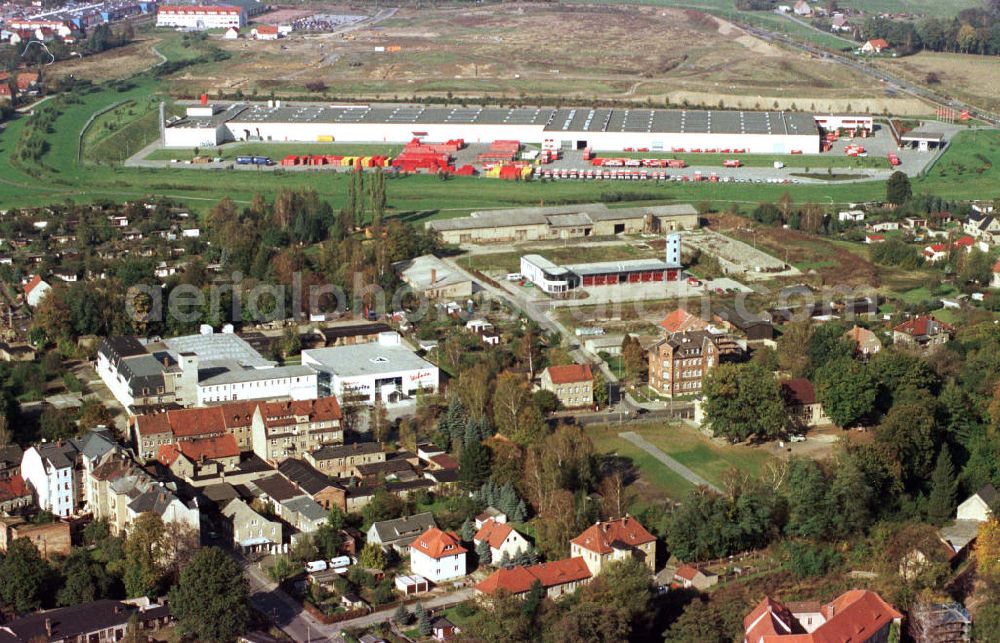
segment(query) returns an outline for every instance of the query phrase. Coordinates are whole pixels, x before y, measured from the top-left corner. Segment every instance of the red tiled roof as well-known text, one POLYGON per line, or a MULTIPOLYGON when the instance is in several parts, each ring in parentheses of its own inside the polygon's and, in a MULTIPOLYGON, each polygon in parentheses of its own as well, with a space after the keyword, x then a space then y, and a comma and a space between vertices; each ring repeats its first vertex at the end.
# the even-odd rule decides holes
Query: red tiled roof
POLYGON ((8 479, 0 480, 0 501, 8 501, 32 495, 23 479, 20 475, 14 475, 8 479))
POLYGON ((781 383, 781 391, 786 404, 797 405, 801 406, 814 404, 816 401, 815 389, 810 381, 804 378, 793 378, 785 381, 781 383))
POLYGON ((593 380, 593 376, 589 364, 570 364, 572 365, 551 366, 547 368, 551 381, 555 384, 563 384, 581 382, 585 381, 589 382, 593 380))
POLYGON ((161 445, 157 459, 167 467, 176 460, 178 454, 182 454, 189 459, 196 462, 202 459, 214 460, 221 458, 238 457, 240 453, 235 437, 229 433, 221 436, 191 440, 183 440, 175 444, 161 445))
POLYGON ((302 400, 265 403, 260 405, 262 415, 267 426, 281 426, 296 423, 296 418, 306 417, 310 422, 329 421, 341 419, 341 410, 336 397, 330 396, 311 400, 302 400))
POLYGON ((498 569, 485 579, 476 585, 476 589, 485 594, 493 594, 500 589, 513 594, 528 592, 536 579, 524 566, 519 565, 508 569, 504 568, 498 569))
POLYGON ((253 413, 257 406, 256 402, 234 402, 218 406, 183 409, 141 415, 133 418, 138 432, 145 436, 157 434, 171 434, 177 437, 196 437, 225 432, 235 428, 251 426, 253 413))
POLYGON ((682 332, 688 330, 704 330, 708 325, 705 321, 682 308, 678 308, 670 313, 660 322, 660 326, 664 328, 668 333, 682 332))
POLYGON ((878 38, 880 39, 873 39, 868 41, 868 44, 875 48, 881 49, 888 48, 889 44, 885 39, 878 38))
POLYGON ((25 295, 29 295, 41 282, 42 284, 42 279, 40 275, 36 274, 30 279, 24 287, 24 291, 25 295))
POLYGON ((457 535, 432 527, 418 537, 411 543, 410 547, 432 558, 438 559, 463 553, 467 551, 460 543, 457 535))
POLYGON ((765 597, 761 602, 744 620, 746 639, 753 643, 843 643, 847 641, 868 641, 882 628, 903 616, 876 593, 868 590, 852 590, 842 594, 830 603, 822 606, 821 611, 826 621, 810 634, 806 633, 787 607, 778 601, 765 597))
POLYGON ((600 522, 588 528, 570 542, 590 551, 601 554, 608 554, 614 551, 613 545, 617 543, 633 547, 656 541, 654 537, 633 517, 627 516, 621 519, 605 522, 600 522))
POLYGON ((504 590, 513 594, 528 592, 536 579, 545 588, 586 580, 592 576, 583 559, 579 557, 575 557, 526 567, 518 566, 508 569, 499 569, 477 585, 476 589, 485 594, 492 594, 499 590, 504 590))
POLYGON ((992 269, 992 273, 1000 273, 1000 260, 999 260, 993 265, 992 269))
POLYGON ((920 315, 895 327, 894 331, 907 334, 913 336, 924 336, 937 334, 941 332, 950 332, 954 330, 953 326, 935 319, 933 316, 924 315, 920 315))
POLYGON ((277 26, 271 25, 259 25, 255 27, 257 34, 263 34, 274 35, 278 33, 278 29, 277 26))
POLYGON ((675 576, 691 581, 698 575, 699 571, 698 569, 690 565, 685 564, 679 567, 675 572, 675 576))
POLYGON ((432 456, 429 460, 444 470, 458 470, 460 466, 458 461, 452 456, 449 454, 445 453, 432 456))
POLYGON ((885 240, 885 235, 879 234, 869 234, 871 235, 866 235, 869 240, 885 240))
POLYGON ((492 549, 499 549, 513 530, 511 526, 505 523, 500 523, 491 518, 485 521, 474 537, 475 542, 487 541, 492 549))
POLYGON ((972 247, 976 241, 970 236, 963 236, 955 241, 954 244, 955 247, 972 247))

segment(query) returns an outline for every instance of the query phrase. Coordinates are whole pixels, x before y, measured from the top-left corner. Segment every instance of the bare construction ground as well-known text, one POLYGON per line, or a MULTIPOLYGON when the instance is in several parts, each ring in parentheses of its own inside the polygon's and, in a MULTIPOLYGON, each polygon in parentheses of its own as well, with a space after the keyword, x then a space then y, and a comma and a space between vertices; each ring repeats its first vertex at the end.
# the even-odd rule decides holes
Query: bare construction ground
POLYGON ((891 60, 886 63, 889 69, 916 82, 924 83, 932 73, 939 81, 931 87, 948 94, 981 105, 994 111, 1000 110, 1000 66, 994 57, 952 53, 922 52, 915 55, 891 60))
MULTIPOLYGON (((190 94, 216 89, 289 93, 312 93, 398 101, 417 96, 481 97, 582 101, 628 99, 662 105, 665 99, 752 109, 792 108, 823 110, 847 108, 908 113, 927 110, 914 100, 886 98, 879 87, 841 66, 785 50, 751 36, 728 23, 693 10, 638 6, 536 5, 503 4, 480 7, 456 6, 399 9, 392 17, 349 32, 332 34, 296 33, 279 41, 218 41, 218 45, 234 53, 230 60, 187 68, 171 81, 174 90, 190 94)), ((349 7, 323 6, 325 13, 358 13, 349 7)))

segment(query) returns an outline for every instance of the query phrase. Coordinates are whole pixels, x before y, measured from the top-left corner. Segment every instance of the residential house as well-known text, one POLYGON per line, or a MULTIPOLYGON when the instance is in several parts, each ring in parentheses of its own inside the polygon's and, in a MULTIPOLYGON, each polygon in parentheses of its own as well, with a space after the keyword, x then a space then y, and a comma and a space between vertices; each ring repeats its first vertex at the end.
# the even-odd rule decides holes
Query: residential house
POLYGON ((54 443, 44 443, 31 447, 24 452, 21 464, 22 477, 31 485, 40 509, 50 512, 59 517, 69 517, 75 513, 79 498, 77 490, 79 479, 76 469, 78 451, 74 443, 61 441, 54 443))
POLYGON ((956 516, 956 520, 974 520, 978 522, 986 522, 993 514, 993 508, 1000 504, 1000 492, 991 484, 987 484, 982 488, 960 504, 957 509, 956 516))
POLYGON ((649 384, 657 393, 670 397, 700 394, 704 376, 722 360, 734 359, 742 354, 742 349, 729 336, 705 331, 688 331, 674 334, 660 340, 650 347, 648 355, 649 384))
POLYGON ((386 454, 379 444, 375 442, 363 442, 336 446, 326 446, 304 455, 304 459, 321 472, 327 475, 339 478, 350 477, 360 477, 357 466, 379 462, 385 462, 386 454))
POLYGON ((256 511, 241 499, 237 498, 228 502, 220 511, 224 519, 224 528, 229 539, 243 552, 259 552, 263 551, 272 552, 281 547, 283 543, 282 524, 279 520, 269 520, 256 511))
POLYGON ((799 0, 794 4, 793 11, 797 16, 803 16, 807 17, 812 15, 813 11, 812 9, 806 0, 799 0))
POLYGON ((656 538, 647 531, 640 522, 633 517, 627 515, 621 519, 595 523, 571 541, 570 554, 572 558, 582 558, 593 575, 598 575, 607 563, 629 557, 636 557, 643 561, 652 572, 655 564, 656 538))
POLYGON ((678 308, 667 315, 659 324, 668 334, 691 331, 698 331, 708 329, 709 323, 700 317, 689 312, 686 309, 678 308))
POLYGON ((170 471, 177 479, 188 480, 201 477, 216 476, 223 472, 236 470, 240 466, 241 456, 235 437, 230 434, 194 439, 181 440, 173 444, 161 446, 156 460, 170 471))
POLYGON ((473 295, 478 289, 478 285, 463 272, 455 269, 441 259, 433 255, 424 255, 418 257, 393 264, 393 268, 403 282, 410 286, 415 292, 422 294, 431 299, 453 299, 464 301, 473 295))
POLYGON ((793 612, 789 606, 767 596, 744 618, 745 642, 750 643, 780 643, 786 640, 790 643, 819 643, 829 641, 850 641, 854 643, 883 643, 888 640, 890 630, 894 624, 897 628, 901 626, 902 614, 882 599, 877 593, 867 590, 851 590, 842 594, 831 602, 818 608, 807 606, 808 612, 793 612))
POLYGON ((119 641, 126 637, 130 621, 134 621, 140 631, 156 630, 172 622, 168 607, 154 603, 145 607, 137 607, 133 604, 110 599, 96 601, 43 611, 10 620, 0 627, 0 643, 36 641, 68 642, 72 641, 89 642, 119 641))
POLYGON ((251 38, 258 40, 277 40, 279 37, 278 27, 273 25, 258 25, 251 29, 251 38))
POLYGON ((489 505, 483 512, 476 516, 475 521, 475 528, 478 530, 482 528, 488 521, 492 521, 503 524, 507 522, 507 515, 503 512, 489 505))
POLYGON ((1000 219, 990 214, 982 213, 970 215, 963 223, 963 229, 965 233, 986 242, 991 245, 995 245, 1000 239, 1000 219))
POLYGON ((878 38, 880 39, 871 39, 867 41, 862 45, 861 50, 863 53, 872 54, 879 54, 888 49, 890 44, 884 39, 878 38))
POLYGON ((867 359, 881 351, 882 347, 882 343, 874 332, 868 329, 856 325, 844 336, 853 343, 855 348, 855 354, 865 359, 867 359))
POLYGON ((529 542, 506 522, 499 522, 493 519, 489 519, 481 525, 474 537, 474 544, 478 547, 482 542, 486 542, 490 548, 492 565, 497 566, 505 555, 509 560, 529 549, 529 542))
POLYGON ((835 13, 831 20, 831 31, 847 32, 853 30, 846 16, 840 13, 835 13))
POLYGON ((254 453, 267 462, 278 462, 289 457, 302 455, 329 445, 343 444, 344 434, 341 424, 341 410, 336 397, 331 396, 310 400, 260 403, 254 413, 252 421, 252 441, 254 453))
POLYGON ((24 293, 25 301, 29 307, 33 308, 39 305, 44 296, 51 290, 51 286, 41 278, 41 276, 36 274, 29 279, 24 286, 24 293))
POLYGON ((4 447, 0 447, 0 480, 8 479, 14 476, 20 476, 21 472, 21 463, 23 456, 23 450, 16 444, 11 444, 4 447))
POLYGON ((939 243, 926 246, 923 250, 922 254, 925 260, 930 263, 936 263, 942 261, 947 260, 949 255, 949 249, 947 244, 939 243))
POLYGON ((453 533, 443 531, 435 527, 431 527, 416 537, 410 544, 410 568, 413 573, 422 576, 432 582, 437 583, 464 577, 466 573, 466 550, 461 544, 457 535, 453 533))
POLYGON ((535 582, 540 583, 548 598, 555 600, 567 594, 571 594, 579 587, 590 582, 594 575, 584 560, 578 557, 527 566, 518 565, 508 568, 500 568, 475 586, 477 592, 490 596, 500 590, 515 596, 523 596, 527 594, 535 582))
POLYGON ((461 633, 461 629, 443 616, 435 617, 431 622, 432 636, 436 641, 444 641, 449 640, 461 633))
POLYGON ((113 535, 126 534, 137 517, 144 513, 155 513, 166 523, 170 523, 195 531, 200 531, 200 510, 195 502, 182 500, 176 493, 176 486, 172 483, 161 483, 121 454, 99 465, 89 476, 88 491, 95 499, 89 508, 95 519, 105 519, 113 535))
POLYGON ((19 474, 8 477, 0 478, 0 512, 7 514, 16 514, 32 506, 33 502, 33 495, 31 490, 19 474))
POLYGON ((874 232, 880 233, 881 232, 895 231, 899 230, 899 223, 894 221, 887 221, 885 222, 880 222, 868 225, 868 229, 874 232))
POLYGON ((938 320, 929 315, 919 315, 893 328, 893 338, 895 344, 923 350, 931 350, 949 341, 954 332, 954 327, 938 320))
POLYGON ((865 221, 865 213, 861 210, 849 210, 847 211, 842 211, 838 212, 838 222, 852 222, 854 223, 865 221))
POLYGON ((718 575, 710 571, 691 565, 686 564, 678 567, 674 574, 674 582, 686 589, 693 588, 700 591, 704 591, 718 583, 719 579, 718 575))
POLYGON ((593 406, 593 375, 589 364, 573 364, 569 365, 550 366, 541 373, 541 389, 554 393, 563 407, 568 408, 581 408, 593 406))
POLYGON ((780 387, 791 427, 796 430, 830 424, 830 420, 825 413, 821 404, 816 398, 815 389, 809 380, 802 378, 794 378, 782 382, 780 387))
POLYGON ((311 498, 305 495, 300 496, 280 502, 281 507, 280 515, 287 523, 302 533, 313 533, 326 523, 330 513, 311 498))
POLYGON ((234 26, 230 26, 224 33, 223 37, 227 40, 237 40, 240 36, 240 32, 239 28, 234 26))
POLYGON ((740 312, 736 308, 722 307, 712 315, 713 321, 719 324, 728 331, 742 333, 748 341, 754 342, 774 340, 774 329, 771 321, 762 316, 752 314, 747 311, 740 312))
POLYGON ((272 475, 253 481, 246 486, 258 501, 265 505, 272 505, 274 513, 280 517, 283 516, 282 503, 297 497, 305 497, 304 493, 295 485, 280 473, 272 475))
POLYGON ((278 469, 284 476, 328 512, 333 507, 337 507, 346 513, 346 492, 343 486, 331 481, 329 477, 313 467, 306 461, 289 458, 283 461, 278 465, 278 469))
POLYGON ((864 243, 870 245, 874 244, 883 243, 887 240, 884 234, 866 234, 865 237, 864 243))
POLYGON ((926 228, 928 223, 926 218, 910 217, 904 217, 901 223, 902 227, 907 229, 916 231, 922 228, 926 228))
POLYGON ((424 512, 408 516, 404 516, 400 518, 374 522, 367 531, 366 542, 378 544, 385 548, 391 547, 400 552, 406 551, 417 536, 436 526, 432 512, 424 512))

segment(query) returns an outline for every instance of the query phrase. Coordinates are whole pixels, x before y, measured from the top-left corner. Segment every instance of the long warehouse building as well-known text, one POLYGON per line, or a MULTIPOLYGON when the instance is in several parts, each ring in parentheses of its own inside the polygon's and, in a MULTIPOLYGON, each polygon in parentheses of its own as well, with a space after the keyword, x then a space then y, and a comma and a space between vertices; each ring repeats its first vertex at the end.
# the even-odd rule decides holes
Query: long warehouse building
POLYGON ((187 116, 167 123, 162 133, 165 147, 204 147, 235 141, 382 143, 406 143, 414 138, 434 142, 463 138, 467 143, 487 143, 498 140, 515 140, 552 149, 583 149, 589 147, 598 151, 619 151, 629 148, 654 151, 739 150, 749 153, 820 153, 820 137, 816 117, 810 114, 786 112, 676 110, 617 108, 498 108, 403 105, 281 105, 279 100, 272 104, 239 104, 190 107, 187 116))

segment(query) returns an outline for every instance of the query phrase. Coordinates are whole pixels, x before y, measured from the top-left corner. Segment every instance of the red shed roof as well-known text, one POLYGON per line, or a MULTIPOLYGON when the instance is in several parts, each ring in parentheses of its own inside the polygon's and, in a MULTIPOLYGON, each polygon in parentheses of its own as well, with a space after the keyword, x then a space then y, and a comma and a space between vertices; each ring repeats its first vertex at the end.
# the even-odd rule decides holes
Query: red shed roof
POLYGON ((810 381, 804 378, 793 378, 785 381, 781 383, 782 394, 786 404, 805 406, 815 404, 816 400, 816 396, 814 387, 810 381))
POLYGON ((485 521, 474 537, 475 541, 487 541, 492 549, 499 549, 513 530, 511 526, 505 523, 500 523, 491 518, 485 521))
POLYGON ((591 578, 592 575, 582 557, 575 557, 529 566, 516 566, 509 569, 499 569, 477 585, 476 589, 485 594, 493 594, 500 589, 513 594, 527 593, 536 580, 545 588, 581 581, 591 578))

